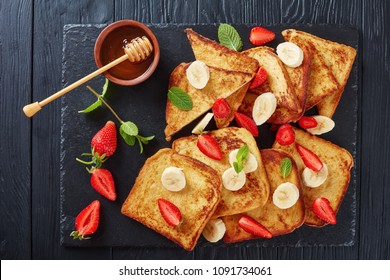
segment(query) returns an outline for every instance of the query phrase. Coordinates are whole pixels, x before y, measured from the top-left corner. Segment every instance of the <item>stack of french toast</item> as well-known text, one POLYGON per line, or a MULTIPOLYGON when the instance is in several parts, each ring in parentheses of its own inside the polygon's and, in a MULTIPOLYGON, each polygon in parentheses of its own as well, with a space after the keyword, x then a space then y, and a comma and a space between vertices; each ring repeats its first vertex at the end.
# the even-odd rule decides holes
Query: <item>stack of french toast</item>
POLYGON ((168 141, 183 128, 205 115, 193 131, 194 135, 174 139, 171 148, 162 149, 145 162, 122 208, 122 213, 158 232, 187 250, 193 250, 201 234, 210 242, 224 241, 230 243, 256 238, 267 238, 290 233, 304 224, 317 227, 336 223, 336 216, 349 184, 353 159, 348 151, 318 136, 332 128, 332 118, 347 82, 356 54, 353 48, 293 29, 283 30, 282 35, 286 41, 294 44, 302 53, 299 65, 288 66, 271 47, 261 46, 238 52, 200 35, 191 29, 185 29, 196 59, 193 63, 181 63, 172 71, 169 82, 169 89, 178 88, 191 99, 191 108, 181 108, 174 99, 167 98, 165 136, 168 141), (262 139, 251 128, 245 118, 255 119, 256 125, 260 125, 265 121, 279 127, 278 135, 287 123, 290 141, 277 136, 272 148, 260 150, 257 144, 262 139), (318 111, 317 126, 303 129, 288 125, 300 121, 306 112, 316 106, 318 111), (252 86, 261 69, 267 73, 266 80, 258 86, 252 86), (205 127, 213 116, 218 129, 206 132, 205 127), (235 118, 239 127, 229 126, 235 118), (259 98, 267 99, 266 103, 259 105, 259 98), (264 120, 258 122, 254 111, 264 120))

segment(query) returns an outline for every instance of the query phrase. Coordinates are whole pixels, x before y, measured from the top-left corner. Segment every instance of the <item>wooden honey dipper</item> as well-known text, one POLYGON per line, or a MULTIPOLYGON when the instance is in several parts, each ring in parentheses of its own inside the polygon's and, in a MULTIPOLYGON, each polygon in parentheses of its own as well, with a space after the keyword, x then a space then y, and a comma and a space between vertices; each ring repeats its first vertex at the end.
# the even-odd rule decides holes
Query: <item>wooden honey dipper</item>
POLYGON ((23 109, 24 114, 28 117, 32 117, 46 105, 77 87, 106 71, 120 63, 128 59, 132 63, 136 63, 144 61, 145 59, 149 57, 153 50, 153 47, 149 39, 145 36, 140 37, 142 38, 138 37, 133 39, 125 45, 124 50, 125 54, 115 60, 84 77, 52 95, 43 100, 39 102, 35 102, 24 106, 23 109))

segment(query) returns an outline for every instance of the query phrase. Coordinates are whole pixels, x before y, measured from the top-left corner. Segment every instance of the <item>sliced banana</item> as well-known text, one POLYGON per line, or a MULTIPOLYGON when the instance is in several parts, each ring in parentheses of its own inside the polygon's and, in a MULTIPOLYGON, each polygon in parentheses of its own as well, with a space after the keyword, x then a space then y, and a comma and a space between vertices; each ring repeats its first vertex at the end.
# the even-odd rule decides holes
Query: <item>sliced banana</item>
POLYGON ((335 122, 331 119, 325 116, 319 115, 314 115, 316 116, 312 116, 317 122, 317 126, 313 128, 310 128, 306 129, 308 132, 314 135, 320 135, 328 132, 332 130, 335 126, 335 122))
POLYGON ((219 219, 215 219, 209 220, 209 221, 206 225, 202 233, 206 240, 213 243, 218 241, 222 239, 226 231, 226 227, 222 219, 218 218, 219 219))
POLYGON ((222 176, 223 186, 227 189, 231 191, 236 191, 240 189, 245 185, 246 179, 246 175, 244 171, 241 171, 241 172, 237 174, 233 167, 231 167, 224 172, 222 176))
POLYGON ((273 194, 273 201, 274 205, 281 209, 287 209, 291 207, 296 203, 299 198, 299 191, 296 185, 289 182, 287 182, 279 185, 276 189, 273 194))
POLYGON ((186 185, 186 181, 184 173, 181 168, 173 167, 175 166, 170 166, 165 169, 162 174, 161 179, 162 184, 167 190, 176 192, 182 190, 186 185))
POLYGON ((281 61, 286 65, 290 67, 295 68, 301 65, 304 57, 303 52, 303 50, 295 44, 290 42, 283 42, 277 46, 276 51, 281 61))
POLYGON ((201 134, 205 131, 204 130, 209 123, 212 118, 213 118, 214 114, 212 113, 207 113, 197 125, 193 128, 192 133, 195 134, 201 134))
MULTIPOLYGON (((243 170, 245 173, 249 173, 255 171, 258 167, 258 163, 255 157, 252 153, 249 153, 247 158, 243 164, 244 168, 243 170)), ((239 150, 240 149, 236 149, 232 151, 231 151, 229 155, 229 162, 232 167, 233 167, 233 163, 237 161, 237 154, 239 150)))
POLYGON ((272 115, 275 111, 277 106, 277 100, 274 94, 270 92, 266 92, 258 96, 255 101, 254 104, 252 111, 252 115, 254 122, 255 120, 256 125, 260 125, 266 122, 272 115))
POLYGON ((323 163, 323 165, 322 169, 318 172, 316 172, 306 167, 303 171, 302 174, 302 180, 304 185, 308 187, 314 188, 318 187, 323 184, 326 180, 328 175, 328 170, 327 165, 323 163))
POLYGON ((209 68, 204 62, 200 61, 196 61, 192 62, 190 66, 187 68, 186 72, 186 76, 189 82, 194 88, 199 89, 203 89, 207 84, 209 80, 210 76, 209 68))

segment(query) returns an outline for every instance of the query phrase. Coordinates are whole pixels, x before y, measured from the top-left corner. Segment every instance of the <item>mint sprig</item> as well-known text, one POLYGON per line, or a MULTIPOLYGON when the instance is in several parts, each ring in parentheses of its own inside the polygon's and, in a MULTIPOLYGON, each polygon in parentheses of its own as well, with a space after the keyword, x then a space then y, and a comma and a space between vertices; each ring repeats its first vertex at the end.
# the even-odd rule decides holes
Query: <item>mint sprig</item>
POLYGON ((243 46, 242 40, 241 40, 240 36, 235 28, 228 24, 224 23, 220 25, 218 29, 218 37, 220 44, 230 49, 237 51, 241 51, 243 46))
POLYGON ((292 160, 291 162, 290 158, 284 158, 281 163, 280 168, 281 174, 283 178, 284 178, 288 177, 292 170, 292 160))
POLYGON ((192 109, 193 105, 191 97, 184 91, 178 87, 174 86, 168 90, 168 98, 172 103, 174 105, 180 109, 182 110, 186 110, 187 111, 192 109))
MULTIPOLYGON (((102 106, 102 102, 98 97, 97 101, 92 104, 83 110, 78 111, 78 113, 88 113, 96 109, 101 106, 102 106)), ((107 92, 108 87, 109 83, 109 81, 106 77, 105 81, 105 85, 104 83, 102 90, 102 95, 101 93, 100 97, 104 98, 107 92)), ((92 89, 88 87, 87 87, 90 91, 92 89)))
POLYGON ((244 146, 241 146, 237 153, 236 157, 236 161, 234 162, 233 163, 234 170, 235 170, 237 174, 244 170, 244 162, 246 161, 249 154, 249 147, 246 145, 242 145, 244 146))

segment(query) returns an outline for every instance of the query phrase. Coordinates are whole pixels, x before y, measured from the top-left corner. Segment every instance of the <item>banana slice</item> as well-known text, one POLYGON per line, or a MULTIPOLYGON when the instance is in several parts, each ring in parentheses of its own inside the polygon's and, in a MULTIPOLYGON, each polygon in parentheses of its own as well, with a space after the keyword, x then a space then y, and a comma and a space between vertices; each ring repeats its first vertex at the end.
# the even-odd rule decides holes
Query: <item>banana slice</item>
POLYGON ((165 169, 162 174, 161 179, 162 184, 167 190, 176 192, 181 190, 185 187, 186 183, 186 181, 184 173, 181 168, 173 167, 175 166, 170 166, 165 169))
POLYGON ((255 101, 254 104, 252 112, 252 116, 254 121, 255 121, 256 125, 260 125, 266 122, 272 115, 275 111, 277 106, 277 102, 276 98, 274 94, 270 92, 266 92, 258 96, 255 101))
POLYGON ((302 173, 302 180, 305 186, 313 188, 319 187, 321 185, 326 181, 328 174, 328 170, 327 165, 323 163, 323 165, 322 169, 318 172, 316 172, 306 167, 302 173))
POLYGON ((194 88, 199 89, 203 89, 207 84, 210 77, 209 68, 204 62, 200 61, 196 61, 192 62, 190 66, 187 68, 186 72, 186 76, 189 82, 194 88))
POLYGON ((291 207, 296 203, 299 198, 299 191, 296 185, 289 182, 287 182, 279 185, 276 189, 273 194, 273 201, 274 205, 281 209, 287 209, 291 207))
MULTIPOLYGON (((247 158, 245 162, 243 163, 244 167, 243 171, 246 173, 249 173, 255 171, 258 167, 258 163, 255 157, 252 153, 249 153, 247 158)), ((236 149, 232 151, 231 151, 229 155, 229 162, 232 167, 233 167, 233 163, 237 161, 237 154, 239 150, 240 149, 236 149)))
POLYGON ((277 46, 276 51, 281 61, 286 65, 290 67, 295 68, 301 65, 303 60, 303 53, 302 49, 295 44, 290 42, 283 42, 277 46))
POLYGON ((241 172, 237 174, 233 167, 231 167, 224 172, 222 176, 223 186, 227 189, 231 191, 236 191, 240 189, 245 185, 246 179, 246 175, 244 171, 241 171, 241 172))
POLYGON ((209 221, 206 225, 202 233, 205 239, 210 242, 214 243, 217 242, 222 239, 226 231, 226 227, 222 219, 218 218, 218 219, 209 220, 209 221))
POLYGON ((335 122, 331 119, 325 116, 319 115, 315 115, 317 116, 312 116, 317 122, 317 126, 313 128, 306 129, 308 132, 314 135, 320 135, 328 132, 332 130, 335 126, 335 122))
POLYGON ((212 113, 207 113, 197 125, 193 128, 192 133, 195 134, 201 134, 205 131, 204 130, 212 118, 213 118, 214 114, 212 113))

